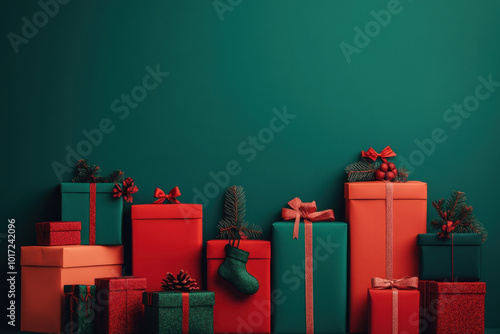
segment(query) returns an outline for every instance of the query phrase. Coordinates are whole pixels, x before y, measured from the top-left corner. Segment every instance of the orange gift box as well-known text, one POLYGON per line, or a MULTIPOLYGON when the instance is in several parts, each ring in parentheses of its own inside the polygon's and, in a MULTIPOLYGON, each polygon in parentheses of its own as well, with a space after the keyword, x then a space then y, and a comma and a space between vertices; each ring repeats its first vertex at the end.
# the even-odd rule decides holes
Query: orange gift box
MULTIPOLYGON (((346 219, 349 225, 350 237, 350 333, 367 332, 368 307, 367 289, 371 287, 371 277, 386 277, 386 183, 381 181, 372 181, 368 182, 361 182, 345 183, 346 219)), ((418 276, 418 249, 416 240, 419 233, 426 233, 427 194, 427 184, 422 182, 414 181, 403 183, 392 183, 393 191, 393 277, 397 279, 406 276, 418 276)))
POLYGON ((271 242, 262 240, 241 240, 239 248, 250 253, 246 267, 247 271, 259 281, 259 289, 254 295, 244 295, 219 276, 218 271, 226 256, 225 250, 228 240, 209 240, 207 244, 207 290, 215 292, 216 300, 214 307, 214 333, 271 333, 271 276, 270 272, 271 252, 271 242))
POLYGON ((197 280, 199 287, 203 286, 202 273, 203 243, 202 208, 201 204, 146 204, 142 205, 132 205, 131 213, 132 223, 132 272, 134 276, 147 278, 147 291, 161 291, 161 283, 166 276, 167 272, 177 273, 181 270, 187 271, 192 278, 197 280))
POLYGON ((64 285, 80 284, 85 285, 94 285, 94 279, 100 277, 121 276, 123 260, 123 246, 108 246, 71 245, 67 246, 29 246, 21 247, 21 331, 26 331, 52 333, 66 332, 64 321, 64 285))

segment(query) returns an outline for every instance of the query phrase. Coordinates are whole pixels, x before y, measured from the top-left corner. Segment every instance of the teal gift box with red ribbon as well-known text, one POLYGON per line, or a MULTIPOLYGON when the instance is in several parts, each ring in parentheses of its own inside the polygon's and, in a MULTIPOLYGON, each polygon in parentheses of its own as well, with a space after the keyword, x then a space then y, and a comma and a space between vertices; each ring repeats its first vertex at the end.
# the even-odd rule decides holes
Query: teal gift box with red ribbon
POLYGON ((419 247, 420 263, 420 279, 424 280, 447 281, 454 281, 471 282, 480 280, 481 272, 482 236, 477 233, 450 233, 448 238, 443 239, 436 233, 428 233, 426 234, 419 234, 417 238, 417 243, 419 247))
POLYGON ((147 333, 156 334, 176 334, 180 333, 185 334, 189 333, 204 334, 208 334, 213 333, 213 307, 215 303, 215 293, 207 291, 192 291, 188 292, 172 291, 161 291, 157 292, 143 292, 143 304, 145 305, 147 333))
POLYGON ((95 332, 95 293, 96 289, 95 285, 64 285, 65 305, 65 321, 63 329, 64 333, 73 334, 91 334, 95 332))
POLYGON ((81 244, 100 245, 118 245, 122 244, 122 222, 123 200, 115 196, 113 191, 116 187, 115 183, 61 183, 62 205, 62 221, 81 221, 81 244))

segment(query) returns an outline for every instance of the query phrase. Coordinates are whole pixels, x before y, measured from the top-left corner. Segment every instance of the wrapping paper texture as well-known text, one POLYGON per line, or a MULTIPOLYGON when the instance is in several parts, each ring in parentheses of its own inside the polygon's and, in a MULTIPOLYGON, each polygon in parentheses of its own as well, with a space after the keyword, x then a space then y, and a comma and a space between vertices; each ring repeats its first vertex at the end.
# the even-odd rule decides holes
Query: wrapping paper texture
POLYGON ((79 245, 81 242, 80 232, 81 230, 81 222, 43 222, 36 224, 37 238, 37 246, 75 245, 79 245))

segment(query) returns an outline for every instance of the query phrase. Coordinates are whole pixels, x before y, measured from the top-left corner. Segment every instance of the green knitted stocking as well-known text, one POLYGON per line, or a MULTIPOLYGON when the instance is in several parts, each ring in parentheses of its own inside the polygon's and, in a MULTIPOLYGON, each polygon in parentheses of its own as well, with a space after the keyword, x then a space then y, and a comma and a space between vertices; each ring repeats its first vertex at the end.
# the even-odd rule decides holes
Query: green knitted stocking
POLYGON ((230 283, 238 290, 242 293, 247 295, 251 295, 257 292, 259 288, 259 283, 257 279, 247 272, 246 268, 246 264, 248 260, 249 253, 245 251, 227 244, 225 247, 226 258, 217 271, 221 277, 230 283))

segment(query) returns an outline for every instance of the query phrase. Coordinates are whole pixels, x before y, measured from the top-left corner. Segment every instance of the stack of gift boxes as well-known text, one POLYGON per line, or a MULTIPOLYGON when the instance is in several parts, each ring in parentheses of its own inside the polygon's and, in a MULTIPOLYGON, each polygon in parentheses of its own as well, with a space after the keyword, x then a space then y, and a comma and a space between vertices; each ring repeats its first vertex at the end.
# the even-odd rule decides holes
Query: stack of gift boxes
POLYGON ((414 182, 373 181, 345 183, 346 222, 336 222, 332 210, 317 211, 315 202, 304 203, 298 198, 292 199, 282 211, 283 221, 272 223, 272 241, 240 240, 238 247, 249 254, 245 269, 260 283, 257 292, 250 295, 242 294, 219 275, 219 268, 225 259, 227 240, 209 240, 206 245, 206 282, 202 276, 203 243, 202 205, 180 203, 177 198, 180 194, 177 187, 166 193, 156 188, 154 204, 132 205, 132 276, 122 276, 123 250, 121 236, 123 200, 113 195, 116 185, 108 183, 62 183, 62 222, 37 223, 37 246, 22 247, 21 256, 22 275, 21 330, 52 333, 345 333, 483 333, 485 283, 480 283, 481 234, 452 233, 445 241, 434 233, 427 233, 427 183, 414 182), (162 282, 168 272, 175 274, 184 270, 206 290, 162 291, 162 282))

